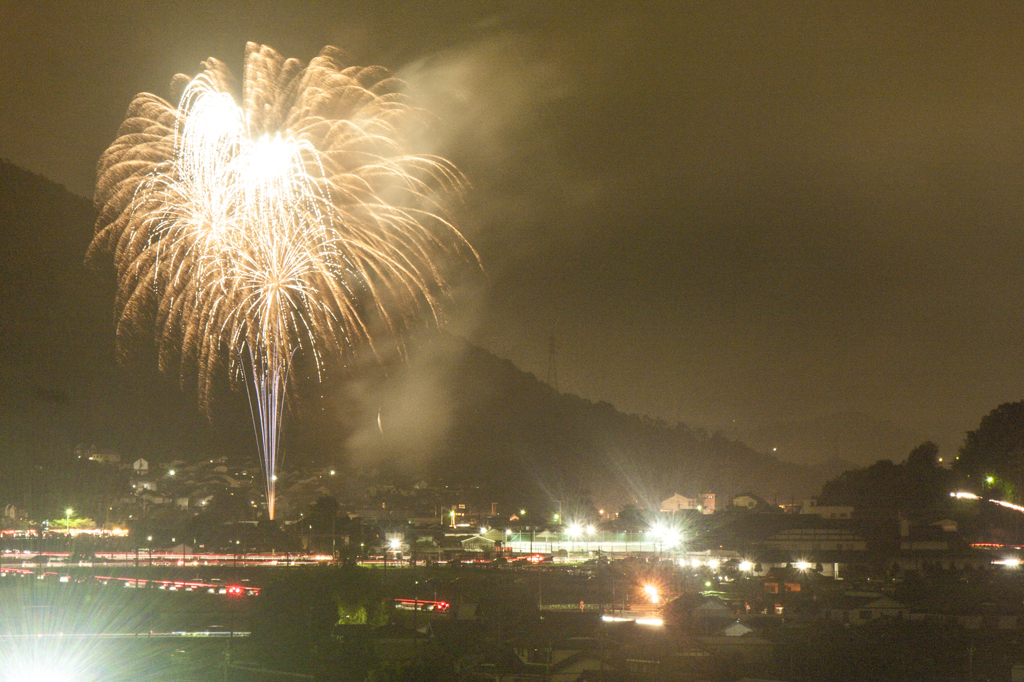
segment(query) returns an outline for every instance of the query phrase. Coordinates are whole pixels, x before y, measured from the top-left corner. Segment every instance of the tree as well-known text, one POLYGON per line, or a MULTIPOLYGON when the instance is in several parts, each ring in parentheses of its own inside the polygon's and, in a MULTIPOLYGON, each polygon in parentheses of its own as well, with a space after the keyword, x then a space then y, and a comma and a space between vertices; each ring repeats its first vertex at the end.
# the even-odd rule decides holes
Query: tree
POLYGON ((639 530, 648 526, 643 514, 634 504, 626 504, 617 515, 616 524, 620 529, 629 532, 638 532, 639 530))
POLYGON ((336 498, 326 495, 320 497, 310 506, 308 516, 308 521, 313 532, 320 534, 329 534, 333 532, 336 526, 336 519, 339 508, 339 504, 336 498))
POLYGON ((888 460, 881 460, 868 467, 850 470, 824 484, 820 498, 820 504, 853 506, 858 517, 869 519, 895 521, 899 516, 916 521, 933 519, 949 514, 949 492, 953 488, 950 471, 937 466, 938 447, 933 443, 926 442, 911 450, 905 463, 895 464, 888 460))
POLYGON ((1019 495, 1018 491, 1024 491, 1024 401, 1000 405, 983 418, 978 428, 968 433, 953 468, 966 479, 967 485, 979 494, 991 488, 1006 498, 1015 500, 1019 495))
POLYGON ((936 467, 938 463, 938 446, 934 443, 930 441, 926 441, 912 450, 909 454, 906 463, 908 467, 915 469, 930 469, 936 467))

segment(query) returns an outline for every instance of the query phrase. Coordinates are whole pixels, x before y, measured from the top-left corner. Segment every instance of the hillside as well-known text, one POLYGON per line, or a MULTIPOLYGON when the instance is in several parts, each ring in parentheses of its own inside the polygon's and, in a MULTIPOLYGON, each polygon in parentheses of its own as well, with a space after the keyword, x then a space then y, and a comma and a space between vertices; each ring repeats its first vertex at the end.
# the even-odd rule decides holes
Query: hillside
POLYGON ((79 443, 157 460, 227 451, 241 455, 239 428, 213 431, 174 385, 148 372, 129 373, 114 360, 112 281, 84 267, 83 256, 92 236, 95 214, 90 202, 41 177, 0 161, 0 241, 4 253, 0 269, 0 414, 0 500, 22 504, 33 490, 52 506, 60 508, 65 489, 76 482, 49 476, 79 443))
POLYGON ((811 468, 784 463, 719 434, 620 412, 606 402, 595 403, 572 395, 558 394, 547 385, 481 349, 467 347, 453 390, 458 408, 443 456, 451 460, 453 470, 464 471, 466 476, 495 469, 502 480, 515 481, 520 488, 535 485, 557 499, 584 497, 587 491, 596 499, 651 507, 675 492, 693 496, 702 492, 715 492, 720 498, 751 490, 770 500, 813 495, 822 480, 811 468))
MULTIPOLYGON (((323 385, 309 386, 287 418, 286 464, 353 462, 364 467, 397 460, 405 469, 471 486, 496 482, 508 497, 555 500, 583 499, 650 504, 675 492, 690 494, 710 491, 724 495, 750 490, 769 499, 813 494, 824 478, 807 467, 785 464, 717 434, 622 413, 611 405, 562 394, 486 351, 441 333, 424 333, 410 343, 408 361, 366 366, 323 385)), ((5 295, 0 298, 0 465, 0 500, 18 501, 26 489, 33 487, 58 506, 62 488, 42 474, 82 443, 115 450, 127 458, 190 459, 225 454, 235 459, 255 457, 244 393, 223 396, 214 426, 198 413, 191 397, 146 365, 125 370, 113 359, 112 282, 104 273, 87 271, 82 259, 92 235, 94 212, 89 202, 40 177, 0 161, 0 236, 6 252, 0 270, 5 295)))

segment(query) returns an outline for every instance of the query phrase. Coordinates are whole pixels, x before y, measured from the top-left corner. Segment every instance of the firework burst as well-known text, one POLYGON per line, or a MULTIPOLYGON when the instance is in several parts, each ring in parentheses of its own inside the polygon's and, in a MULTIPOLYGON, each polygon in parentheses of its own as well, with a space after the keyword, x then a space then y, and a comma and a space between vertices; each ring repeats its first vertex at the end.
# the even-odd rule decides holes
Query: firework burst
POLYGON ((277 457, 285 394, 293 379, 288 375, 297 354, 310 359, 319 379, 328 359, 339 357, 363 343, 374 344, 372 329, 381 328, 392 339, 425 314, 437 320, 446 285, 437 263, 450 254, 475 255, 446 216, 444 203, 462 190, 461 176, 451 164, 440 158, 412 153, 402 132, 418 113, 397 91, 397 82, 380 68, 345 67, 336 48, 326 48, 307 65, 250 42, 246 49, 240 104, 232 94, 232 76, 221 61, 210 59, 196 78, 176 76, 171 87, 181 94, 178 106, 146 93, 135 96, 115 141, 99 160, 95 200, 100 217, 88 257, 111 256, 117 275, 117 349, 123 359, 140 343, 156 343, 161 371, 178 374, 182 387, 195 386, 202 409, 211 412, 213 388, 222 375, 247 388, 267 486, 268 516, 274 516, 277 457))

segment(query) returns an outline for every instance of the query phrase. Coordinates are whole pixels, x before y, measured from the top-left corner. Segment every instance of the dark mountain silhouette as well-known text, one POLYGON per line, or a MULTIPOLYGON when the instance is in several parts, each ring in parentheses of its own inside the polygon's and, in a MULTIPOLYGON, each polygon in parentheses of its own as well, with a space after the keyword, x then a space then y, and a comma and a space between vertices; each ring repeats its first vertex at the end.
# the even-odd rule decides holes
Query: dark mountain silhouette
POLYGON ((595 498, 649 509, 676 492, 691 496, 704 492, 714 492, 721 500, 746 491, 755 491, 770 500, 787 501, 793 496, 811 496, 824 479, 812 468, 784 463, 721 434, 621 412, 607 402, 593 402, 571 395, 560 394, 531 375, 479 348, 467 347, 452 390, 458 410, 440 458, 450 462, 449 468, 470 477, 494 474, 524 490, 532 484, 555 500, 595 498))
MULTIPOLYGON (((465 486, 487 485, 498 488, 508 498, 587 503, 594 500, 652 505, 672 494, 756 492, 770 500, 812 494, 825 478, 810 468, 783 463, 722 435, 619 412, 612 405, 561 394, 509 363, 465 342, 437 332, 422 334, 411 343, 408 361, 373 365, 322 385, 307 386, 287 421, 286 464, 353 462, 361 467, 388 460, 403 462, 405 469, 445 478, 465 486)), ((154 363, 122 368, 114 359, 113 282, 110 273, 88 271, 82 260, 92 235, 95 212, 88 201, 39 176, 0 161, 0 235, 5 253, 0 266, 0 453, 0 499, 17 503, 32 489, 57 505, 62 491, 40 473, 59 465, 80 443, 157 461, 227 455, 233 459, 256 458, 244 391, 222 396, 212 425, 174 381, 157 375, 154 363)))
POLYGON ((60 507, 63 488, 77 484, 71 479, 54 484, 53 471, 60 468, 77 444, 93 445, 154 462, 184 456, 192 458, 223 452, 242 455, 243 431, 227 422, 215 431, 173 384, 151 372, 128 372, 114 360, 113 279, 88 270, 82 260, 92 236, 95 213, 90 202, 37 175, 0 160, 0 241, 3 253, 0 270, 0 500, 60 507))

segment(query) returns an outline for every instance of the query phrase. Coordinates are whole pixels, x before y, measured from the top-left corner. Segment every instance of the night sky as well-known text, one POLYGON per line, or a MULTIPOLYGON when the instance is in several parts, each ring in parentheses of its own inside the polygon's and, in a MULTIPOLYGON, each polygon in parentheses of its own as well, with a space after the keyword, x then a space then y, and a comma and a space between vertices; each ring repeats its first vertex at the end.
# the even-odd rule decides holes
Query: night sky
POLYGON ((132 95, 143 90, 165 96, 174 73, 196 73, 202 60, 213 55, 239 71, 246 41, 260 42, 307 62, 325 44, 344 48, 356 64, 383 64, 406 80, 410 94, 438 117, 424 144, 457 163, 474 187, 458 212, 461 228, 480 253, 486 276, 461 279, 451 311, 451 329, 544 379, 548 372, 548 338, 557 338, 558 388, 632 412, 731 429, 856 410, 934 440, 948 453, 996 404, 1021 398, 1024 292, 1024 7, 1018 2, 481 2, 46 2, 0 1, 0 156, 91 198, 97 158, 112 140, 132 95))

